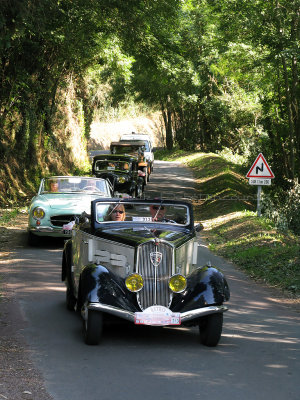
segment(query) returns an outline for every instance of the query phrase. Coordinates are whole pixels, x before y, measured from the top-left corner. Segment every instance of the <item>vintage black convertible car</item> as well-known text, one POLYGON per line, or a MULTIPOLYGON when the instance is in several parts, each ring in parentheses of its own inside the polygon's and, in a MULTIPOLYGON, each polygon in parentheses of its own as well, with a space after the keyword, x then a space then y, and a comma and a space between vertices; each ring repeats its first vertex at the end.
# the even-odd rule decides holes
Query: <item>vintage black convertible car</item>
POLYGON ((123 199, 98 199, 91 202, 91 215, 83 214, 73 228, 72 238, 66 242, 63 253, 62 266, 62 279, 66 284, 66 300, 68 309, 80 311, 83 321, 84 338, 87 344, 98 344, 101 337, 104 320, 110 316, 118 317, 139 325, 165 326, 170 325, 199 326, 201 343, 208 346, 216 346, 220 340, 223 322, 223 312, 228 309, 222 304, 230 299, 229 289, 225 278, 221 271, 209 265, 200 266, 197 262, 198 247, 197 234, 202 228, 201 224, 194 225, 192 205, 187 202, 159 200, 123 199))
POLYGON ((130 155, 118 155, 108 154, 106 155, 98 155, 93 158, 92 170, 92 174, 99 178, 107 179, 111 184, 115 195, 118 193, 126 193, 133 197, 141 197, 144 191, 145 179, 145 173, 139 169, 138 162, 138 158, 130 155))

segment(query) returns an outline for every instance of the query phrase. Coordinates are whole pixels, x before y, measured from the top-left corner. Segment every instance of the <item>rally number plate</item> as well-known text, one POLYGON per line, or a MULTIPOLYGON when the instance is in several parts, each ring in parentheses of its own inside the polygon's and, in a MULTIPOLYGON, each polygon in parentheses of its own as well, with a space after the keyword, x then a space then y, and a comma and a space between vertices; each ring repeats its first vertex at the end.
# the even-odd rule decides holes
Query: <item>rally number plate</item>
POLYGON ((178 325, 182 324, 181 323, 180 313, 174 313, 166 307, 158 306, 153 306, 148 308, 142 312, 135 312, 135 318, 134 323, 139 324, 155 326, 178 325))

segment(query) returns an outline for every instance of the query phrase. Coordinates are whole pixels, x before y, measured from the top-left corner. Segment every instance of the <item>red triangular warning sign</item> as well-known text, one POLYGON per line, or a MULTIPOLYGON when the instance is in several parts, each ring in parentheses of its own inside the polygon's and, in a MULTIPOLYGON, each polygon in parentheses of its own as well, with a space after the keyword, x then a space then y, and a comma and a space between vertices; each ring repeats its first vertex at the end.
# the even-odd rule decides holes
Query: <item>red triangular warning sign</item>
POLYGON ((264 178, 268 179, 273 178, 275 177, 264 157, 262 153, 260 153, 253 164, 246 176, 248 178, 264 178))

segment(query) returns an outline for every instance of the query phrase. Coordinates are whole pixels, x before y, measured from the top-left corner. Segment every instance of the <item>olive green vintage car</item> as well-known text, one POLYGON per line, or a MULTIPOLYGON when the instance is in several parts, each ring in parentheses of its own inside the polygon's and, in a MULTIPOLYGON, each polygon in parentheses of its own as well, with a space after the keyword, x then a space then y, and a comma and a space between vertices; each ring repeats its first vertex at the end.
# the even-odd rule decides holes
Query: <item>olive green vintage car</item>
POLYGON ((105 179, 109 181, 113 189, 113 195, 116 197, 122 194, 126 194, 132 197, 140 197, 143 195, 145 183, 145 173, 139 169, 138 162, 139 164, 138 158, 130 155, 118 154, 106 154, 93 157, 92 169, 92 173, 97 177, 105 179))

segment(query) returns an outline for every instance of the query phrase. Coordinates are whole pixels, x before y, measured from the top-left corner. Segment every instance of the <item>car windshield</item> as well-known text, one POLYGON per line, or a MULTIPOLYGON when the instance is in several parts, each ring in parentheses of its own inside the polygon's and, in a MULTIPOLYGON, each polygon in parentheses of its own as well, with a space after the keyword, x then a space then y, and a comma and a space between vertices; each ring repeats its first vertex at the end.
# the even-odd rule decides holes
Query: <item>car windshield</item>
POLYGON ((103 160, 97 160, 95 164, 95 171, 104 171, 102 170, 109 171, 113 171, 118 170, 127 171, 131 169, 131 162, 123 161, 115 160, 117 161, 103 160))
POLYGON ((112 147, 111 145, 111 150, 112 154, 131 154, 138 155, 141 151, 142 153, 141 146, 137 145, 113 145, 112 147))
POLYGON ((96 219, 98 223, 117 222, 131 222, 146 225, 149 223, 158 223, 182 225, 188 225, 190 222, 189 208, 185 205, 167 203, 167 202, 150 204, 141 202, 133 202, 127 203, 119 201, 120 202, 100 202, 96 204, 96 219))
MULTIPOLYGON (((150 152, 150 148, 149 143, 147 140, 130 140, 130 143, 131 141, 134 146, 135 142, 140 142, 142 141, 145 148, 146 153, 147 152, 150 152)), ((122 143, 122 140, 121 141, 122 143)))
POLYGON ((106 181, 102 179, 82 177, 53 177, 49 178, 45 178, 41 186, 40 194, 51 193, 68 193, 66 192, 96 193, 100 195, 110 196, 108 188, 106 181))

